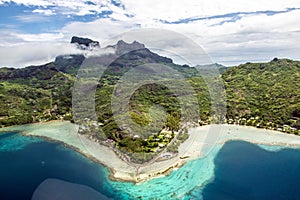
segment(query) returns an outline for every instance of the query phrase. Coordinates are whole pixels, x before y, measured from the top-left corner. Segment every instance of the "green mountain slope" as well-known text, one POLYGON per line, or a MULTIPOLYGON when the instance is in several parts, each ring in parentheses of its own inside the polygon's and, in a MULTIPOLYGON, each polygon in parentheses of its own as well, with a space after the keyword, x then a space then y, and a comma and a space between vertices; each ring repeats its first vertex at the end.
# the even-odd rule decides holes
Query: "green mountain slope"
MULTIPOLYGON (((185 126, 188 122, 206 124, 216 117, 210 110, 211 105, 209 91, 204 80, 195 68, 185 65, 181 66, 173 63, 171 59, 153 53, 142 44, 135 42, 128 44, 120 40, 117 44, 109 47, 115 49, 116 54, 104 55, 94 59, 100 61, 107 58, 113 60, 108 67, 98 82, 95 95, 97 121, 90 121, 88 116, 76 122, 80 124, 80 133, 87 134, 99 142, 109 138, 118 149, 131 153, 150 153, 142 158, 134 157, 136 163, 151 159, 155 155, 159 145, 168 147, 169 151, 176 152, 178 144, 187 138, 185 126), (129 116, 135 123, 141 125, 136 129, 130 129, 130 124, 124 124, 120 128, 116 122, 116 117, 121 117, 125 114, 121 112, 112 113, 112 94, 118 81, 133 69, 146 63, 163 64, 174 70, 171 75, 175 78, 177 86, 184 92, 178 96, 161 82, 145 84, 134 91, 129 99, 129 116), (192 105, 189 96, 194 96, 197 101, 197 108, 193 107, 188 110, 182 110, 182 106, 188 107, 192 105), (192 88, 192 92, 186 90, 185 85, 186 81, 192 88), (169 130, 172 134, 166 136, 161 127, 169 130), (154 109, 153 104, 165 112, 165 116, 158 110, 154 109), (199 108, 200 117, 192 111, 199 108), (174 131, 181 131, 174 140, 174 131), (152 123, 156 122, 157 126, 147 126, 152 123), (190 115, 182 115, 188 111, 190 115), (175 141, 169 146, 170 140, 175 141), (183 103, 178 100, 183 98, 183 103)), ((226 102, 219 102, 220 106, 225 104, 227 108, 226 122, 275 129, 290 133, 299 134, 300 126, 300 62, 284 59, 276 59, 267 63, 248 63, 234 67, 226 68, 222 66, 218 66, 226 91, 226 102)), ((73 120, 72 105, 72 92, 76 74, 85 58, 82 54, 58 56, 54 62, 39 66, 32 66, 20 69, 6 68, 0 68, 0 126, 6 126, 58 119, 73 120)), ((207 76, 213 76, 208 66, 202 66, 202 69, 207 76)), ((156 76, 162 81, 168 81, 169 76, 162 77, 156 76)), ((96 65, 85 71, 80 71, 81 74, 95 69, 96 65)), ((121 102, 125 99, 127 95, 118 97, 121 102)), ((81 99, 87 98, 82 90, 81 99)), ((81 107, 85 107, 83 100, 81 107)))
POLYGON ((283 125, 288 125, 299 129, 300 127, 300 62, 286 59, 275 59, 268 63, 249 63, 228 69, 223 75, 224 82, 226 87, 227 99, 227 117, 244 124, 265 127, 265 126, 277 128, 282 128, 283 125), (246 118, 243 120, 240 118, 246 118))
POLYGON ((51 120, 64 118, 65 119, 70 119, 71 109, 71 90, 74 78, 67 74, 60 72, 53 63, 40 66, 32 66, 20 69, 6 68, 0 68, 0 93, 1 97, 0 102, 0 125, 6 126, 20 124, 51 120))

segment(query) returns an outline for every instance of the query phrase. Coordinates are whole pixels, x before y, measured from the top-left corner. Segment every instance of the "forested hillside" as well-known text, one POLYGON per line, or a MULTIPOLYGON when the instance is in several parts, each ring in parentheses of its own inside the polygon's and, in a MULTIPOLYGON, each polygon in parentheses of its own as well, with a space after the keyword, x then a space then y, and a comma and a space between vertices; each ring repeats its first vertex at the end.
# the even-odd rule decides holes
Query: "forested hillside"
MULTIPOLYGON (((211 104, 209 92, 204 80, 195 68, 184 65, 177 65, 169 58, 163 57, 150 51, 142 44, 135 42, 128 44, 120 40, 117 44, 109 47, 115 49, 116 55, 111 55, 115 60, 110 64, 98 83, 95 96, 96 104, 97 121, 84 121, 79 133, 89 134, 97 140, 104 140, 108 138, 115 142, 118 147, 129 152, 155 152, 158 145, 167 145, 174 137, 174 132, 181 130, 177 144, 186 139, 183 127, 188 122, 198 123, 201 125, 210 123, 212 117, 210 108, 211 104), (181 98, 186 100, 185 104, 189 105, 188 95, 194 95, 198 101, 200 117, 191 115, 182 120, 182 112, 180 103, 177 96, 167 87, 158 83, 145 84, 135 91, 130 98, 129 112, 131 119, 142 127, 138 130, 133 130, 128 127, 119 127, 116 122, 111 107, 112 100, 111 95, 117 82, 129 71, 136 67, 147 63, 162 64, 167 66, 181 74, 181 78, 176 79, 176 85, 184 90, 184 82, 188 82, 193 87, 193 94, 188 92, 181 94, 181 98), (151 111, 153 104, 160 106, 166 112, 165 121, 160 125, 173 133, 169 135, 160 135, 162 131, 149 126, 146 134, 142 129, 155 120, 160 121, 160 114, 151 111), (130 52, 125 51, 130 48, 130 52)), ((226 104, 227 112, 225 122, 278 130, 299 135, 300 125, 300 62, 286 59, 275 59, 266 63, 248 63, 229 68, 219 67, 226 91, 226 104)), ((77 72, 86 57, 82 55, 63 55, 56 58, 54 62, 39 66, 32 66, 20 69, 8 68, 0 68, 0 126, 6 126, 52 120, 56 119, 73 120, 72 105, 72 91, 77 72)), ((97 48, 99 43, 92 41, 93 47, 97 48)), ((88 44, 89 40, 84 40, 84 50, 88 44)), ((168 147, 176 151, 176 145, 168 147)), ((105 56, 99 58, 105 59, 105 56)))
POLYGON ((228 69, 222 76, 226 87, 227 103, 227 118, 242 124, 252 125, 262 127, 272 127, 282 129, 288 129, 289 126, 300 129, 300 62, 286 59, 276 59, 275 59, 267 63, 249 63, 228 69))

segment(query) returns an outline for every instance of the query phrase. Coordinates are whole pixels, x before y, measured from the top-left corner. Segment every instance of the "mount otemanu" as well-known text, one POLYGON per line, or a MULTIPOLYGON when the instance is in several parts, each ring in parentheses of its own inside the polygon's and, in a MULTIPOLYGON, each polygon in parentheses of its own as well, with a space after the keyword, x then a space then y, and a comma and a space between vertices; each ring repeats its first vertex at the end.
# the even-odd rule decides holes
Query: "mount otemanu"
MULTIPOLYGON (((204 80, 195 68, 185 65, 177 65, 169 58, 164 57, 152 52, 143 45, 136 41, 130 44, 121 40, 116 43, 105 48, 112 49, 114 53, 102 55, 97 59, 114 59, 98 82, 95 95, 97 120, 85 119, 79 123, 79 132, 100 143, 111 147, 127 161, 136 165, 150 163, 159 159, 168 159, 178 155, 178 147, 190 137, 187 131, 188 125, 204 125, 209 124, 214 116, 210 109, 210 99, 209 92, 204 80), (179 86, 187 81, 193 87, 194 95, 198 98, 200 118, 192 115, 182 123, 180 106, 180 102, 170 89, 163 85, 152 83, 143 85, 134 92, 130 99, 129 108, 130 116, 141 128, 138 135, 127 127, 119 127, 116 122, 111 107, 111 96, 115 86, 122 76, 132 69, 146 63, 163 64, 179 72, 184 78, 176 80, 179 86), (143 128, 153 121, 160 121, 160 113, 150 113, 151 107, 155 104, 161 106, 166 111, 166 120, 161 123, 161 129, 152 128, 152 134, 148 134, 149 129, 143 133, 143 128), (158 156, 164 153, 164 157, 158 156)), ((226 102, 222 102, 227 108, 225 123, 245 125, 271 129, 294 134, 300 134, 300 62, 286 59, 275 59, 267 63, 248 63, 228 68, 217 65, 224 83, 226 92, 226 102)), ((31 66, 19 69, 11 68, 0 68, 0 126, 6 126, 17 125, 61 119, 73 121, 72 106, 72 91, 77 72, 86 58, 84 53, 76 55, 64 55, 56 57, 55 61, 41 66, 31 66)), ((100 43, 86 38, 80 38, 74 36, 71 41, 82 51, 93 51, 100 47, 100 43)))

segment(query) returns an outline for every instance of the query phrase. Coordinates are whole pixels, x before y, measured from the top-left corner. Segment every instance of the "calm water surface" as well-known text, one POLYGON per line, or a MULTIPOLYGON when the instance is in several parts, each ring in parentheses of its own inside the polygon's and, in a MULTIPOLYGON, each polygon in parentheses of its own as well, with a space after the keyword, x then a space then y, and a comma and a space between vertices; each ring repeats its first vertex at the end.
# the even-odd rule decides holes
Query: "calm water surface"
POLYGON ((201 159, 190 162, 180 169, 173 172, 167 177, 155 179, 143 184, 136 185, 129 183, 112 182, 108 178, 108 170, 104 167, 91 161, 80 154, 58 143, 46 141, 40 138, 24 136, 19 133, 14 132, 10 133, 0 134, 0 199, 7 200, 11 199, 22 200, 30 199, 38 186, 45 180, 49 178, 53 178, 73 183, 81 184, 89 187, 108 197, 116 199, 138 199, 136 198, 149 199, 152 197, 159 199, 205 199, 209 200, 232 199, 242 200, 267 199, 300 199, 300 149, 285 149, 275 152, 266 151, 256 145, 240 141, 234 141, 226 143, 219 151, 212 152, 211 158, 201 159), (203 183, 205 176, 207 180, 203 183))

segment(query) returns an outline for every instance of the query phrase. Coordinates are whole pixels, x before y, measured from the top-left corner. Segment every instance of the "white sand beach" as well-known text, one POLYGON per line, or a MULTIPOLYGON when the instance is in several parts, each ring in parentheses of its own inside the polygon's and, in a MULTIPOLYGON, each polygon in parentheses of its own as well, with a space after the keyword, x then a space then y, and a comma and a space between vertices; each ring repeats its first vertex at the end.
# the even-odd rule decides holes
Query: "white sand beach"
POLYGON ((295 135, 291 135, 279 132, 251 127, 232 125, 208 125, 189 129, 190 138, 180 145, 178 156, 174 157, 170 159, 158 162, 154 162, 149 164, 137 167, 129 164, 121 159, 115 154, 113 150, 108 147, 99 144, 83 135, 77 134, 77 129, 75 125, 69 122, 54 121, 54 122, 32 124, 2 128, 0 131, 19 131, 27 135, 39 136, 62 142, 72 147, 81 153, 103 164, 111 170, 111 178, 116 180, 123 181, 140 182, 164 175, 181 166, 188 161, 200 158, 206 156, 216 143, 223 144, 227 141, 232 140, 242 140, 257 144, 271 145, 287 147, 300 147, 300 137, 295 135))

